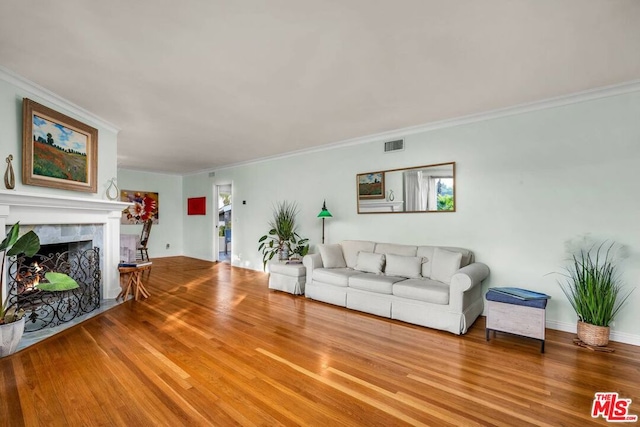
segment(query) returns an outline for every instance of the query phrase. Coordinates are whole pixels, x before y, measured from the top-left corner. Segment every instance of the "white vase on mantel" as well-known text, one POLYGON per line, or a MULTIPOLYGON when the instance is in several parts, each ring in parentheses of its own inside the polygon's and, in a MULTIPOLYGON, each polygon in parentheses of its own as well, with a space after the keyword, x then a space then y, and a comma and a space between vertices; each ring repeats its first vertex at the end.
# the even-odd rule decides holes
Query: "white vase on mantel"
POLYGON ((0 357, 4 357, 13 354, 16 350, 24 332, 25 324, 25 318, 24 316, 18 321, 0 325, 0 357))

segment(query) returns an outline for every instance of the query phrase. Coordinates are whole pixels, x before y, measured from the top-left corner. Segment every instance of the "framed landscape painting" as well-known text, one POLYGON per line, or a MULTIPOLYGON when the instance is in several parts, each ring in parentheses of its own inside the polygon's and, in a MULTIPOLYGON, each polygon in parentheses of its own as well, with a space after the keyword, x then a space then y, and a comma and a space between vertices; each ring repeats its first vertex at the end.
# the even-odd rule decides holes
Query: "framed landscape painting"
POLYGON ((358 199, 381 199, 385 198, 385 179, 384 172, 373 172, 371 173, 357 174, 358 194, 358 199))
POLYGON ((24 97, 23 104, 23 149, 22 176, 24 184, 95 193, 97 189, 97 156, 98 130, 81 122, 24 97))

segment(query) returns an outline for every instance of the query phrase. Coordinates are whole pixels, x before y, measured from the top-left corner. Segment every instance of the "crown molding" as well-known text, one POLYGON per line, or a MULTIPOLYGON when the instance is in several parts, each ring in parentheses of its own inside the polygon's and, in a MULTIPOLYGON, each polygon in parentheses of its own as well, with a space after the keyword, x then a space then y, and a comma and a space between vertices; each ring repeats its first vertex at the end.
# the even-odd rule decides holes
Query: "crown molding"
POLYGON ((89 121, 115 134, 119 133, 120 129, 114 125, 83 108, 67 100, 47 89, 21 76, 0 65, 0 79, 5 81, 48 102, 65 109, 84 120, 89 121))
POLYGON ((574 104, 640 91, 640 79, 619 84, 592 89, 576 93, 508 107, 460 117, 403 128, 327 144, 318 147, 314 147, 248 161, 225 165, 220 167, 201 170, 185 174, 187 176, 239 167, 292 157, 304 154, 314 153, 338 148, 404 137, 415 134, 495 119, 574 104))
POLYGON ((136 173, 140 173, 160 175, 169 176, 180 177, 187 176, 185 174, 174 172, 157 171, 141 168, 134 168, 118 164, 117 167, 118 171, 122 170, 136 173))

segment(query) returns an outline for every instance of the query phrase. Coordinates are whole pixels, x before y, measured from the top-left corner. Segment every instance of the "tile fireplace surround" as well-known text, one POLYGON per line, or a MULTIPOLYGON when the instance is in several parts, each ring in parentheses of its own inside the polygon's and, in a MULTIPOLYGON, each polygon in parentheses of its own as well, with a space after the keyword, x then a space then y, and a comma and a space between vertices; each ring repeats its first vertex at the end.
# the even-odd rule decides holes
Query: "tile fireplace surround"
MULTIPOLYGON (((2 240, 6 234, 6 227, 20 221, 22 231, 34 229, 39 233, 46 228, 41 226, 77 225, 82 230, 92 229, 81 225, 91 225, 97 227, 95 241, 101 250, 102 300, 115 299, 120 291, 119 278, 117 267, 119 260, 119 241, 121 212, 129 203, 108 201, 94 198, 85 198, 40 194, 9 190, 0 190, 0 230, 3 230, 2 240)), ((6 282, 5 289, 0 290, 3 300, 6 295, 6 282)), ((71 227, 61 227, 66 230, 71 227)))

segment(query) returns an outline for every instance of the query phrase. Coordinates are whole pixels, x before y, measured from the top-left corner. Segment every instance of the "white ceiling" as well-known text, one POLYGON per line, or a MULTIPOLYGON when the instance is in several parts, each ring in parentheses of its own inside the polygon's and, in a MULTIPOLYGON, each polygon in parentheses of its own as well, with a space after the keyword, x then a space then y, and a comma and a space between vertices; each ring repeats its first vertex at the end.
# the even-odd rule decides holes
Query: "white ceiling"
POLYGON ((0 65, 42 86, 121 128, 118 138, 118 167, 173 173, 191 173, 415 125, 419 125, 640 79, 640 0, 180 0, 0 0, 0 65))

